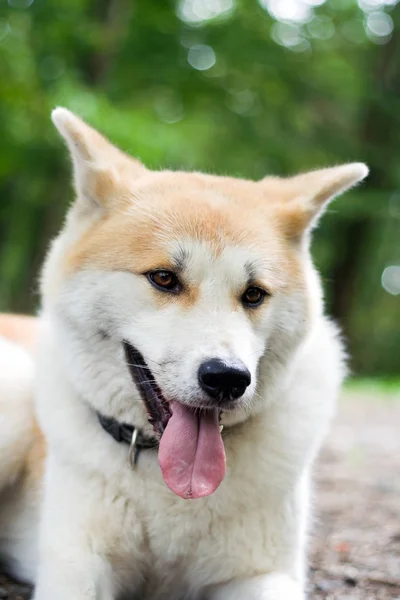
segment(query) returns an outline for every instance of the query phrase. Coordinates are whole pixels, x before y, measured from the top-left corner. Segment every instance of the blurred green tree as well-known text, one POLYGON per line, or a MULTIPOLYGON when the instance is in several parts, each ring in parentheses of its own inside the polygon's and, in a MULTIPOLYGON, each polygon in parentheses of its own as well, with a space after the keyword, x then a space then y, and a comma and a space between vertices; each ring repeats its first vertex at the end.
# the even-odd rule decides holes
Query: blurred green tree
POLYGON ((50 123, 49 112, 57 104, 68 106, 108 135, 113 141, 152 167, 193 168, 260 179, 267 173, 283 174, 353 160, 364 160, 371 168, 371 178, 361 191, 355 190, 334 204, 315 235, 314 258, 324 277, 329 311, 342 323, 353 358, 353 369, 356 374, 388 375, 400 372, 400 274, 400 94, 400 8, 395 0, 253 0, 55 0, 11 0, 0 8, 0 310, 33 311, 38 305, 36 278, 49 240, 58 230, 71 195, 69 166, 64 149, 50 123))

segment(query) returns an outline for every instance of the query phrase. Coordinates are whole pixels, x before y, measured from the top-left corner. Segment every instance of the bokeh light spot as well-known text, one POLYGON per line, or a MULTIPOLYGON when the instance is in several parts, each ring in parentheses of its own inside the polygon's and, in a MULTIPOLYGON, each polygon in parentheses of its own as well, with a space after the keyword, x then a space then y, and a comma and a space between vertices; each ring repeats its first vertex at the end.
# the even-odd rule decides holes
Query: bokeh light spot
POLYGON ((255 96, 253 92, 247 88, 243 90, 230 92, 227 102, 228 107, 234 112, 241 115, 245 115, 249 113, 252 109, 254 105, 255 101, 255 96))
POLYGON ((177 13, 179 18, 183 21, 192 24, 199 24, 220 16, 227 16, 232 13, 234 6, 233 0, 182 0, 178 6, 177 13))
POLYGON ((311 37, 318 39, 325 40, 332 38, 335 32, 335 27, 333 22, 331 18, 327 16, 316 16, 307 26, 308 31, 311 37))
POLYGON ((303 40, 303 38, 298 27, 296 25, 285 23, 275 23, 272 27, 271 31, 271 35, 274 41, 283 46, 290 48, 300 44, 303 40))
POLYGON ((382 286, 389 294, 394 295, 400 295, 400 266, 396 265, 392 265, 385 268, 382 274, 381 281, 382 286))
POLYGON ((215 64, 216 60, 215 52, 211 46, 206 45, 202 44, 192 46, 189 50, 187 59, 189 64, 195 69, 200 71, 204 71, 209 69, 215 64))
POLYGON ((381 37, 386 37, 392 34, 393 28, 393 21, 390 15, 384 12, 380 11, 376 11, 369 14, 367 20, 367 32, 374 36, 381 37))
POLYGON ((154 109, 160 121, 169 124, 173 124, 178 122, 183 119, 184 114, 182 101, 179 95, 172 90, 160 90, 155 94, 154 109))
POLYGON ((364 12, 368 12, 375 11, 386 6, 392 6, 397 4, 398 0, 358 0, 358 5, 364 12))
POLYGON ((312 9, 311 4, 302 0, 259 0, 260 5, 268 11, 276 20, 286 22, 308 22, 312 16, 312 9))

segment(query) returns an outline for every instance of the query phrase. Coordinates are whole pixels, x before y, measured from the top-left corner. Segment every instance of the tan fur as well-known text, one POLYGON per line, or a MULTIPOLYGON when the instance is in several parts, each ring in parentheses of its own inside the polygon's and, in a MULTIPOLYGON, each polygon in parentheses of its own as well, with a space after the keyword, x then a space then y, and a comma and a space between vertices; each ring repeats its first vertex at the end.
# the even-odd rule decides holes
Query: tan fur
MULTIPOLYGON (((13 470, 19 474, 23 485, 31 486, 33 481, 39 481, 43 475, 45 456, 46 458, 46 444, 45 439, 33 414, 31 420, 31 426, 29 436, 20 446, 26 445, 26 451, 22 456, 21 461, 18 467, 13 470)), ((0 335, 12 341, 32 353, 37 343, 39 326, 37 318, 25 315, 5 314, 0 314, 0 335)))
POLYGON ((32 431, 32 442, 26 455, 21 475, 22 475, 22 481, 23 485, 30 486, 35 482, 40 482, 44 473, 44 468, 47 452, 47 447, 45 438, 37 422, 36 418, 34 417, 32 431))
POLYGON ((195 237, 209 242, 217 258, 226 244, 265 248, 265 255, 273 255, 281 264, 288 279, 283 280, 271 272, 271 278, 261 283, 273 292, 285 286, 297 283, 299 276, 299 262, 295 252, 286 242, 279 229, 279 215, 277 211, 275 221, 270 215, 264 221, 249 209, 261 200, 255 196, 257 190, 260 195, 260 188, 253 182, 246 182, 238 195, 233 179, 229 180, 231 189, 216 184, 218 179, 204 175, 196 177, 194 185, 188 173, 155 173, 156 184, 137 189, 133 195, 129 209, 106 214, 89 229, 65 257, 65 270, 66 276, 83 268, 95 268, 130 271, 139 274, 158 268, 172 269, 170 253, 166 241, 195 237), (245 192, 247 188, 247 203, 245 192))
POLYGON ((37 340, 38 326, 36 318, 24 315, 0 314, 0 335, 5 337, 19 344, 29 351, 33 350, 37 340))
MULTIPOLYGON (((203 174, 165 171, 152 172, 113 146, 98 133, 75 116, 61 109, 53 115, 55 123, 65 137, 76 165, 75 176, 77 184, 78 198, 86 195, 103 209, 73 246, 68 248, 61 260, 57 282, 84 268, 127 271, 139 274, 159 268, 172 268, 169 244, 174 240, 197 238, 210 243, 216 258, 227 245, 254 247, 266 257, 273 256, 280 270, 266 268, 266 278, 259 283, 273 294, 286 288, 295 289, 303 279, 303 267, 296 246, 304 231, 329 197, 349 186, 357 176, 359 165, 349 165, 302 174, 291 178, 268 177, 259 182, 203 174)), ((198 294, 191 286, 186 286, 186 292, 178 300, 187 306, 192 306, 198 294)), ((175 299, 159 298, 161 305, 175 299)))

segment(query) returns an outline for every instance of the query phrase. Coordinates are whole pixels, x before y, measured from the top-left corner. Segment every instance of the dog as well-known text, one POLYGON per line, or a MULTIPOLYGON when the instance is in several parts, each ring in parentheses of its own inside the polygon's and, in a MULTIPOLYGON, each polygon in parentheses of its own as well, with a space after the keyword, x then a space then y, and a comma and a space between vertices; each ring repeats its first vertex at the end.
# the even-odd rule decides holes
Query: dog
POLYGON ((338 328, 324 315, 321 285, 309 255, 311 231, 330 200, 365 178, 369 169, 361 162, 326 168, 286 178, 274 177, 251 181, 194 172, 150 171, 137 160, 126 155, 69 110, 57 107, 52 114, 54 124, 64 138, 72 158, 76 196, 60 234, 51 244, 40 279, 42 300, 35 363, 18 346, 2 341, 0 416, 0 552, 13 576, 35 583, 34 600, 114 600, 121 597, 145 600, 303 600, 306 596, 306 551, 309 526, 311 466, 334 413, 335 400, 346 372, 345 355, 338 328))

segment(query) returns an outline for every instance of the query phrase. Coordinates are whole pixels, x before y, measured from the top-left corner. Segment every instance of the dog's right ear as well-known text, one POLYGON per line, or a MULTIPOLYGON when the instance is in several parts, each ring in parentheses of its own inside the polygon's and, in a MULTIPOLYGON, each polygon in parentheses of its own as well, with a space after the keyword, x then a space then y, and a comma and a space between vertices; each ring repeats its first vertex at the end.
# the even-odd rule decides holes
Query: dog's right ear
POLYGON ((90 209, 99 208, 103 210, 112 209, 115 204, 123 201, 129 194, 130 183, 142 175, 146 174, 147 170, 140 162, 123 153, 99 133, 66 108, 59 107, 52 111, 52 120, 58 130, 65 140, 70 151, 74 169, 74 179, 78 200, 83 208, 90 209))

